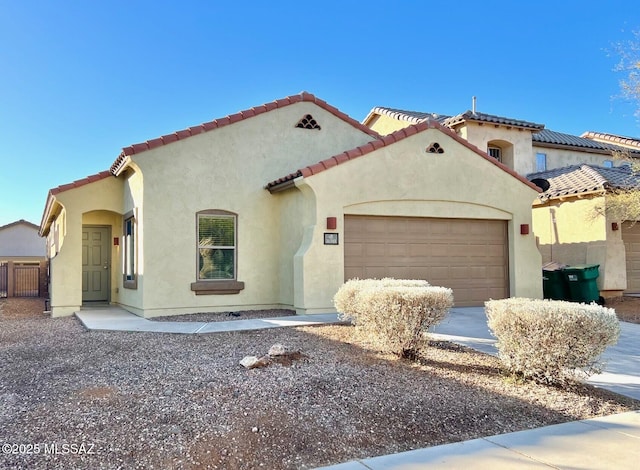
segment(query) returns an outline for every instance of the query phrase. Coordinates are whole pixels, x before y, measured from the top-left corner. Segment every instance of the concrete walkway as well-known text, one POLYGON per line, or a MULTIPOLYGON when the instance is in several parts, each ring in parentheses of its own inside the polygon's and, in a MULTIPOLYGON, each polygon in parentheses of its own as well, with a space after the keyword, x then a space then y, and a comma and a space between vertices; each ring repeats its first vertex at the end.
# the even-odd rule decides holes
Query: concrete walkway
POLYGON ((162 321, 154 321, 140 317, 118 307, 102 307, 82 310, 75 314, 86 328, 92 330, 123 331, 192 334, 198 334, 254 330, 283 327, 305 326, 339 322, 336 314, 298 315, 260 319, 235 320, 220 322, 162 321))
MULTIPOLYGON (((608 469, 640 469, 640 411, 593 419, 578 421, 446 445, 431 447, 407 452, 353 461, 322 468, 322 470, 409 470, 434 469, 483 469, 502 470, 539 468, 595 470, 608 469)), ((603 356, 607 363, 604 373, 590 378, 588 383, 640 400, 640 325, 621 322, 621 334, 618 344, 608 349, 603 356)), ((454 308, 441 324, 432 329, 431 337, 464 345, 488 354, 497 355, 496 341, 489 331, 484 307, 472 308, 454 308)))

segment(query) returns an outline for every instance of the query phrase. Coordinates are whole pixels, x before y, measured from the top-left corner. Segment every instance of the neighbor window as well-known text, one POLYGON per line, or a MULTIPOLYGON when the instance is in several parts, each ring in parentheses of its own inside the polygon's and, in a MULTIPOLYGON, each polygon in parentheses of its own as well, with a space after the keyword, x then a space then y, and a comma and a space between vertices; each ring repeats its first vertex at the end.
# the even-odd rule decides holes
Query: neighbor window
POLYGON ((135 224, 135 217, 132 215, 128 215, 124 217, 123 230, 123 286, 126 288, 137 288, 136 269, 136 247, 135 224))
POLYGON ((488 155, 492 157, 501 162, 502 162, 502 155, 501 148, 493 146, 489 146, 491 147, 488 147, 488 155))
POLYGON ((611 160, 604 160, 603 163, 603 167, 608 168, 613 168, 613 161, 611 160))
POLYGON ((547 169, 547 155, 544 153, 536 153, 536 172, 540 172, 548 170, 547 169))
POLYGON ((236 279, 236 215, 220 211, 209 211, 211 212, 198 214, 197 222, 198 240, 198 280, 231 280, 236 279))

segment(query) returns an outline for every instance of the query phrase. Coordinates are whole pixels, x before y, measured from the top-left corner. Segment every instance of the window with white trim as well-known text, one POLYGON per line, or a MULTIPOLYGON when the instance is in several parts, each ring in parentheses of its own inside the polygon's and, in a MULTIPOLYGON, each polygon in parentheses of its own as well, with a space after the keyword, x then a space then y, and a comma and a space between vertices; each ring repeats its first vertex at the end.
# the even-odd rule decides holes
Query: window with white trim
POLYGON ((137 289, 137 275, 136 242, 136 230, 135 217, 132 213, 125 215, 123 223, 123 286, 127 288, 137 289))
POLYGON ((197 215, 198 252, 198 269, 197 280, 236 280, 236 215, 222 211, 207 211, 197 215))

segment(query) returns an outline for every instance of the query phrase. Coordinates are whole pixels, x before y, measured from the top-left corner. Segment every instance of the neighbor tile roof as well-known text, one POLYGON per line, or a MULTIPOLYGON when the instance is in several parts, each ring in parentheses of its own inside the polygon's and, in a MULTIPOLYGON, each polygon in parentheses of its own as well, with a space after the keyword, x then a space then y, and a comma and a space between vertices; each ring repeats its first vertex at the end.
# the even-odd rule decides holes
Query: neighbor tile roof
POLYGON ((414 123, 420 122, 426 119, 434 119, 447 126, 451 127, 466 121, 489 123, 535 130, 543 129, 545 125, 522 120, 483 113, 468 111, 454 116, 450 116, 437 114, 403 110, 393 108, 375 107, 370 114, 375 113, 414 123))
POLYGON ((544 128, 544 124, 539 124, 527 121, 483 113, 468 111, 449 118, 444 124, 448 126, 453 126, 468 121, 494 124, 521 128, 533 130, 540 130, 544 128))
POLYGON ((144 142, 125 147, 112 165, 110 171, 115 175, 128 157, 165 145, 241 121, 278 108, 282 108, 300 102, 312 102, 356 128, 375 138, 380 137, 376 132, 310 93, 302 91, 300 94, 294 95, 255 107, 221 118, 166 135, 144 142))
POLYGON ((455 116, 451 116, 381 107, 374 107, 365 120, 366 121, 374 114, 379 114, 414 123, 420 122, 425 119, 433 118, 445 126, 452 127, 467 121, 490 123, 532 130, 532 138, 534 143, 544 147, 569 147, 573 149, 603 154, 610 154, 614 151, 626 150, 633 154, 640 153, 640 140, 608 134, 603 134, 588 132, 579 137, 545 129, 543 124, 482 113, 467 111, 455 116), (586 137, 597 136, 602 139, 611 141, 612 144, 596 141, 586 137), (638 147, 638 150, 621 148, 622 144, 638 147))
POLYGON ((626 146, 636 147, 640 149, 640 139, 622 136, 607 133, 603 133, 588 131, 583 133, 580 137, 590 139, 598 139, 607 141, 611 142, 615 144, 626 146))
POLYGON ((409 122, 416 123, 429 119, 433 119, 441 123, 450 118, 451 116, 432 113, 427 113, 403 110, 393 108, 375 107, 369 114, 376 114, 385 115, 397 119, 409 122))
POLYGON ((300 169, 267 184, 264 188, 273 193, 290 187, 294 184, 294 180, 299 177, 308 177, 372 152, 380 148, 394 143, 430 128, 437 129, 444 133, 464 146, 475 152, 480 156, 529 186, 539 191, 538 187, 494 158, 490 157, 475 146, 435 120, 426 119, 385 136, 381 136, 370 142, 326 159, 312 165, 300 169))
MULTIPOLYGON (((606 153, 610 154, 614 151, 623 149, 620 146, 612 144, 604 143, 585 138, 544 129, 540 132, 532 136, 534 142, 544 145, 547 144, 554 145, 567 146, 580 149, 585 149, 602 153, 606 153)), ((640 149, 636 150, 630 149, 630 153, 640 153, 640 149)))
POLYGON ((553 198, 564 197, 592 192, 605 192, 610 189, 627 189, 640 188, 640 177, 627 165, 621 167, 607 168, 594 165, 581 164, 569 166, 530 174, 526 177, 531 181, 538 179, 548 180, 550 187, 539 195, 539 199, 544 201, 553 198))

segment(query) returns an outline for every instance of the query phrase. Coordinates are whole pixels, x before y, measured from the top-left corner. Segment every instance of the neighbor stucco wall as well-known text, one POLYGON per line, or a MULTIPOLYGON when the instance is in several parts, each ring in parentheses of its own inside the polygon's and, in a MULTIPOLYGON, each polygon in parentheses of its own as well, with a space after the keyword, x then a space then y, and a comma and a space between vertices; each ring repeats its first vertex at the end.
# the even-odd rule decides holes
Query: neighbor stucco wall
MULTIPOLYGON (((547 157, 547 169, 561 168, 572 165, 587 164, 602 166, 605 160, 612 160, 615 166, 619 166, 621 162, 615 159, 612 155, 608 154, 591 153, 586 150, 580 151, 568 149, 545 147, 534 145, 532 154, 535 162, 535 157, 536 153, 544 153, 547 157)), ((535 166, 529 172, 535 172, 535 166)))
POLYGON ((371 215, 470 218, 506 220, 508 224, 510 287, 511 295, 538 298, 542 296, 541 259, 533 235, 519 235, 520 224, 531 224, 531 205, 538 193, 534 190, 444 133, 434 129, 430 129, 356 159, 347 162, 315 175, 296 180, 302 196, 313 201, 308 203, 316 207, 315 218, 305 228, 308 240, 297 254, 295 306, 297 310, 311 313, 333 310, 332 297, 344 281, 344 245, 331 246, 322 244, 326 217, 338 217, 338 235, 343 240, 344 216, 348 214, 367 214, 371 215), (445 154, 430 154, 424 150, 432 142, 437 142, 445 149, 445 154))
POLYGON ((614 291, 626 289, 625 251, 620 230, 612 231, 612 222, 603 213, 604 197, 597 195, 583 198, 555 199, 541 205, 535 205, 533 209, 533 227, 544 263, 552 261, 567 265, 598 264, 600 268, 597 283, 600 291, 614 291))
POLYGON ((364 124, 376 132, 381 135, 387 135, 404 128, 414 124, 410 122, 393 118, 385 115, 380 115, 376 114, 367 122, 364 124))
POLYGON ((467 122, 457 130, 460 136, 486 153, 490 142, 503 149, 503 163, 520 174, 527 174, 535 170, 535 154, 532 154, 532 136, 531 131, 513 127, 498 126, 488 123, 467 122))
POLYGON ((60 205, 63 209, 52 225, 50 231, 50 237, 56 230, 58 234, 57 252, 50 262, 50 291, 52 316, 70 315, 79 309, 82 304, 82 225, 89 222, 99 225, 108 225, 116 222, 116 218, 110 215, 105 218, 106 212, 87 214, 96 211, 106 211, 118 213, 122 210, 122 181, 114 177, 109 177, 76 188, 70 189, 55 195, 56 204, 60 205), (64 224, 57 224, 62 217, 64 224))
POLYGON ((288 198, 276 198, 263 188, 267 183, 308 165, 370 141, 372 137, 311 102, 304 102, 291 105, 136 155, 132 158, 144 176, 144 207, 139 219, 144 232, 139 237, 145 253, 139 261, 139 275, 142 281, 135 295, 142 295, 143 307, 128 301, 122 305, 140 315, 150 316, 250 308, 291 307, 293 303, 291 283, 292 255, 300 243, 301 229, 294 227, 283 235, 281 228, 281 204, 288 204, 288 198), (195 295, 190 286, 197 276, 197 254, 196 213, 208 209, 219 209, 237 214, 237 277, 246 287, 237 294, 211 295, 195 295), (311 114, 322 130, 296 129, 295 124, 307 114, 311 114))
POLYGON ((39 236, 37 227, 26 223, 19 222, 4 227, 0 229, 0 259, 20 257, 28 257, 43 258, 46 254, 46 247, 45 240, 39 236))

